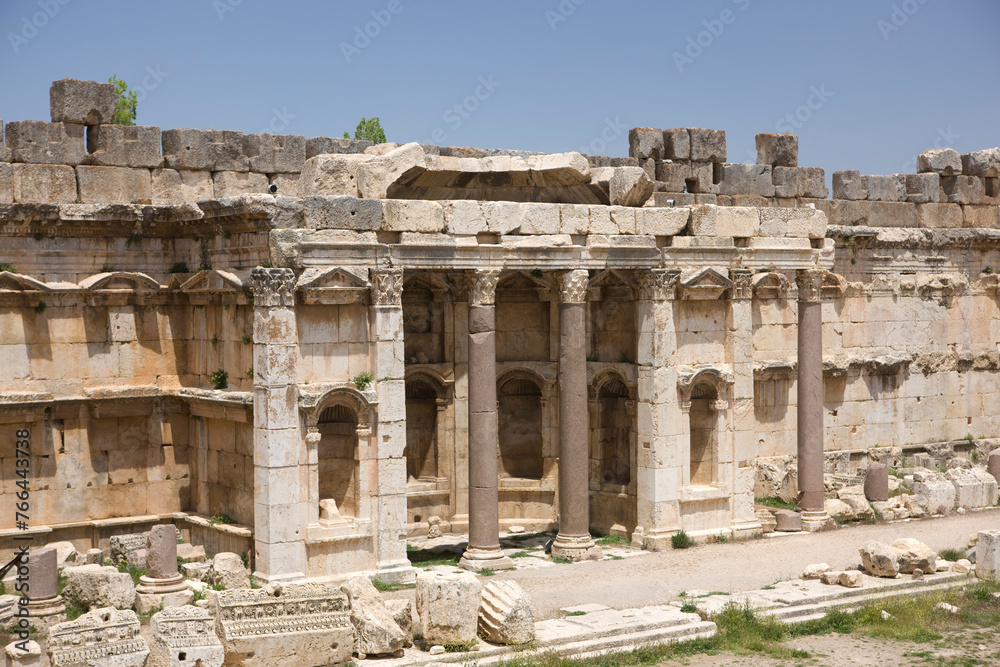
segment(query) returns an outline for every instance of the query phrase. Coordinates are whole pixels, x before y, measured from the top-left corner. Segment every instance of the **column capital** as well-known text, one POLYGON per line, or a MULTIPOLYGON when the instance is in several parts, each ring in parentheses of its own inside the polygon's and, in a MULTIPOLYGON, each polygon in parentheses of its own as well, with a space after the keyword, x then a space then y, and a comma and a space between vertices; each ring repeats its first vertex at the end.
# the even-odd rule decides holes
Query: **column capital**
POLYGON ((253 291, 255 306, 272 307, 291 307, 295 305, 295 276, 293 270, 286 268, 265 268, 257 267, 250 270, 250 278, 253 291))
POLYGON ((385 269, 370 269, 372 305, 385 306, 401 306, 401 299, 403 287, 403 270, 399 268, 387 268, 385 269))
POLYGON ((798 301, 815 302, 821 301, 822 296, 822 286, 828 272, 822 269, 808 269, 796 271, 796 278, 798 289, 798 301))
POLYGON ((753 291, 752 286, 752 270, 740 268, 738 269, 730 269, 730 279, 733 284, 731 290, 731 298, 735 300, 744 300, 751 299, 753 291))
POLYGON ((485 270, 477 270, 467 271, 466 274, 469 292, 468 296, 469 306, 478 306, 493 305, 495 302, 495 291, 501 273, 499 269, 487 269, 485 270))
POLYGON ((650 269, 643 271, 639 271, 635 273, 639 291, 639 299, 656 301, 671 300, 675 298, 675 290, 681 271, 677 269, 650 269))
POLYGON ((586 301, 587 291, 589 283, 589 271, 585 270, 571 270, 564 273, 559 276, 559 281, 561 302, 566 303, 582 303, 586 301))

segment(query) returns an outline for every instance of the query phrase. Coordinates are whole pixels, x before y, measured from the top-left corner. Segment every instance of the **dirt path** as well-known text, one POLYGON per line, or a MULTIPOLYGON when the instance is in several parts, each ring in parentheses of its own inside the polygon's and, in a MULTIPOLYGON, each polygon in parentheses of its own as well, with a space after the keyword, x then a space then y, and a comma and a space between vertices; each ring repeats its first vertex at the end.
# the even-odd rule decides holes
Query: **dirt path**
POLYGON ((914 537, 938 551, 948 548, 964 548, 971 534, 980 530, 1000 528, 1000 510, 987 510, 949 517, 878 525, 859 525, 811 535, 793 535, 721 544, 710 544, 689 549, 650 553, 621 560, 592 562, 498 573, 496 579, 512 579, 520 583, 530 597, 536 621, 557 616, 561 607, 594 602, 617 608, 662 604, 678 598, 681 591, 711 591, 734 592, 759 588, 783 579, 798 577, 807 564, 825 562, 838 569, 860 563, 858 548, 870 539, 889 542, 901 537, 914 537))

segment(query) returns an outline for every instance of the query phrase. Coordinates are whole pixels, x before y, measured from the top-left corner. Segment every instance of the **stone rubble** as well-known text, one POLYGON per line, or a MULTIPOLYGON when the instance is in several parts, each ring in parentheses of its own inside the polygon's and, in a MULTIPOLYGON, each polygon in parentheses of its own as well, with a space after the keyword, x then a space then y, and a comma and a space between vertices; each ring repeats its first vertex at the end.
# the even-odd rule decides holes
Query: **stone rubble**
POLYGON ((215 555, 212 561, 211 576, 211 584, 216 585, 223 585, 227 590, 240 589, 250 589, 249 574, 240 556, 230 552, 222 552, 215 555))
POLYGON ((479 612, 478 633, 488 641, 499 644, 514 645, 526 644, 534 639, 534 619, 527 596, 519 584, 513 581, 491 581, 484 586, 482 592, 482 604, 479 612))
POLYGON ((475 575, 466 572, 453 574, 430 572, 417 573, 416 584, 416 604, 422 636, 427 644, 460 644, 474 641, 477 634, 478 620, 482 594, 482 585, 475 575))
POLYGON ((91 610, 72 621, 61 623, 50 628, 47 651, 52 667, 75 667, 79 665, 90 667, 144 667, 150 650, 140 634, 140 623, 135 611, 106 607, 91 610))
POLYGON ((192 606, 178 606, 164 609, 152 615, 150 619, 150 626, 153 636, 147 667, 186 667, 193 664, 205 667, 221 667, 225 658, 225 652, 221 642, 215 632, 214 619, 208 611, 192 606))
POLYGON ((406 635, 396 621, 377 590, 367 576, 358 576, 349 578, 339 589, 347 595, 350 606, 350 616, 355 632, 355 653, 361 658, 367 655, 380 655, 395 654, 402 650, 406 642, 406 635))
POLYGON ((62 596, 89 609, 112 607, 120 609, 129 609, 134 605, 136 598, 136 590, 131 575, 120 572, 113 566, 102 566, 94 564, 68 568, 63 571, 67 581, 62 596))

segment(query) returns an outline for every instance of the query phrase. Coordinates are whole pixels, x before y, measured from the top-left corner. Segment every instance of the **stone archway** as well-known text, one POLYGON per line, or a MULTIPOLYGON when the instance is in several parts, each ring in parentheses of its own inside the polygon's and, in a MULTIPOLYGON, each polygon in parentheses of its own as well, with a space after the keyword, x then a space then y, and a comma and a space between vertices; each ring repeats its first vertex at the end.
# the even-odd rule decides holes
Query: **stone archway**
POLYGON ((321 518, 330 521, 358 516, 359 507, 358 458, 358 414, 348 406, 337 403, 321 411, 316 427, 320 436, 317 446, 318 480, 318 490, 321 518))

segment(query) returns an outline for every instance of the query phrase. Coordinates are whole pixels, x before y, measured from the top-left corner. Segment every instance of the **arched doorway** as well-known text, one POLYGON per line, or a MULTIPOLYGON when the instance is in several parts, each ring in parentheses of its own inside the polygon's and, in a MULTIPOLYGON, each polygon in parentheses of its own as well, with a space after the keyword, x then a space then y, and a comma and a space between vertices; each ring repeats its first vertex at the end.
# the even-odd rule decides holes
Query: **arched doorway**
POLYGON ((326 515, 328 520, 336 520, 334 512, 325 501, 333 500, 336 504, 335 512, 342 518, 352 518, 357 516, 359 499, 357 454, 358 448, 358 415, 350 408, 339 403, 326 408, 321 412, 317 425, 321 437, 317 447, 318 477, 318 488, 321 507, 321 516, 326 515))
POLYGON ((515 377, 502 382, 498 392, 499 414, 499 469, 501 477, 532 479, 541 479, 543 475, 542 406, 542 392, 538 384, 529 378, 515 377))
POLYGON ((718 414, 716 407, 718 395, 715 387, 707 383, 703 382, 694 386, 691 393, 689 414, 690 428, 690 485, 712 485, 715 481, 715 473, 717 460, 718 438, 717 428, 718 414))

